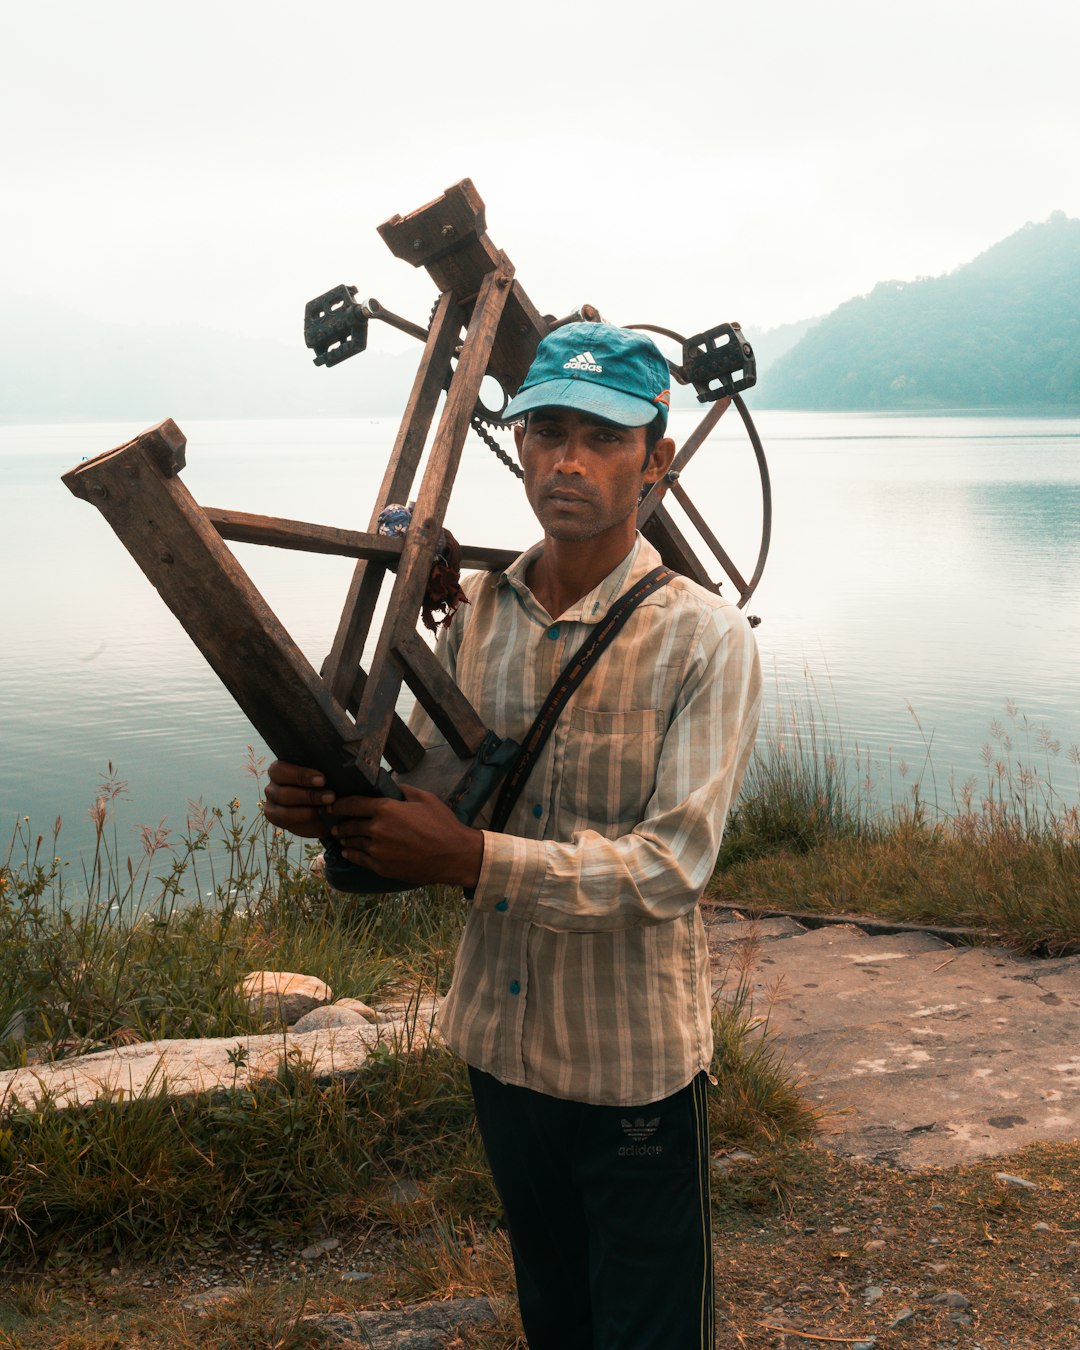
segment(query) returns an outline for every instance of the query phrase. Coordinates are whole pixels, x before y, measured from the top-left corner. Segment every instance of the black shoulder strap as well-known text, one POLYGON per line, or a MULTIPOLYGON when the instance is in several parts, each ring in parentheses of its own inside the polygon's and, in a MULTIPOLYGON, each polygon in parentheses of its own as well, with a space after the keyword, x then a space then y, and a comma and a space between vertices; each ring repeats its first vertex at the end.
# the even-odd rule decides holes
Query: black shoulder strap
POLYGON ((677 573, 661 565, 649 572, 619 598, 563 669, 528 732, 503 782, 488 829, 498 832, 503 830, 528 776, 566 704, 597 660, 624 625, 633 611, 649 594, 667 584, 677 573))

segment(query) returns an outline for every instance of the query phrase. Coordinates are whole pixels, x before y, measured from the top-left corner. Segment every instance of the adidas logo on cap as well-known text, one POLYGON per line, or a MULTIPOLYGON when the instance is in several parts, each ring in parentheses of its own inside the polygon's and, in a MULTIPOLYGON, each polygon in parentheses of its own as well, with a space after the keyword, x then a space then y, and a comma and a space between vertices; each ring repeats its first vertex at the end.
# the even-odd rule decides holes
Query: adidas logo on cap
POLYGON ((586 351, 570 359, 564 364, 563 369, 586 371, 593 373, 602 373, 603 367, 596 362, 591 352, 586 351))

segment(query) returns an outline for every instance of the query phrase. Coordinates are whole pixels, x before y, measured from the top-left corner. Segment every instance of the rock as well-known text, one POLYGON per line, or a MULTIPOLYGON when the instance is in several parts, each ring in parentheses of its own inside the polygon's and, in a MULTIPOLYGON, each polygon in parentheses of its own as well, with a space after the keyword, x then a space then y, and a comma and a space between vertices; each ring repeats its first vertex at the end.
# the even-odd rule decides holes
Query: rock
POLYGON ((379 1030, 364 1023, 362 1027, 333 1028, 297 1037, 284 1030, 259 1035, 152 1041, 39 1065, 0 1072, 0 1117, 17 1102, 31 1110, 47 1097, 59 1108, 81 1105, 100 1099, 128 1102, 163 1091, 174 1097, 221 1089, 246 1088, 258 1079, 276 1074, 287 1053, 298 1053, 317 1075, 350 1073, 360 1069, 379 1038, 379 1030))
POLYGON ((866 1287, 864 1294, 864 1298, 867 1306, 879 1300, 883 1297, 884 1291, 882 1287, 871 1285, 866 1287))
POLYGON ((413 1039, 426 1038, 432 1029, 439 1001, 433 996, 426 993, 407 999, 398 999, 382 1004, 375 1010, 378 1023, 393 1022, 397 1024, 405 1040, 410 1043, 413 1039))
POLYGON ((758 1159, 753 1153, 738 1147, 733 1147, 722 1151, 719 1155, 712 1160, 712 1169, 719 1173, 727 1173, 738 1164, 744 1162, 753 1162, 758 1159))
POLYGON ((851 1350, 873 1350, 876 1345, 876 1339, 872 1337, 868 1339, 853 1342, 851 1346, 851 1350))
POLYGON ((446 1344, 448 1334, 466 1326, 482 1324, 494 1320, 494 1312, 487 1298, 476 1297, 413 1305, 388 1311, 362 1312, 353 1317, 337 1314, 304 1316, 303 1322, 314 1325, 328 1338, 327 1344, 350 1350, 415 1350, 441 1350, 446 1344))
POLYGON ((302 1322, 316 1325, 320 1336, 319 1344, 350 1350, 354 1347, 366 1347, 370 1345, 360 1324, 353 1317, 340 1314, 310 1314, 303 1317, 302 1322))
MULTIPOLYGON (((174 1098, 221 1089, 247 1088, 258 1079, 275 1075, 287 1054, 298 1054, 317 1076, 351 1074, 362 1068, 371 1050, 378 1045, 399 1053, 429 1045, 437 1003, 425 995, 420 1007, 402 1003, 380 1011, 378 1024, 372 1025, 365 1019, 294 1035, 292 1027, 254 1035, 148 1041, 53 1061, 0 1071, 0 1118, 18 1104, 29 1111, 47 1097, 58 1109, 104 1099, 125 1103, 163 1091, 174 1098)), ((330 993, 319 981, 311 982, 317 986, 330 993)), ((310 977, 280 977, 306 980, 310 977)))
POLYGON ((1022 1178, 1003 1172, 999 1172, 994 1175, 997 1181, 1010 1188, 1032 1190, 1038 1189, 1038 1184, 1022 1178))
POLYGON ((955 1309, 966 1309, 971 1306, 970 1302, 961 1292, 954 1290, 949 1290, 938 1294, 931 1299, 933 1303, 955 1309))
POLYGON ((347 1009, 358 1013, 369 1022, 373 1023, 379 1021, 379 1013, 373 1008, 358 998, 345 997, 335 1001, 331 1006, 337 1008, 347 1009))
POLYGON ((180 1305, 183 1311, 204 1317, 216 1306, 222 1303, 236 1300, 244 1296, 245 1291, 243 1286, 220 1286, 207 1289, 183 1299, 180 1305))
POLYGON ((340 1246, 340 1240, 333 1238, 325 1238, 313 1244, 301 1251, 300 1256, 302 1260, 310 1262, 321 1258, 340 1246))
POLYGON ((301 1016, 291 1027, 292 1034, 299 1035, 330 1028, 367 1027, 369 1022, 358 1012, 334 1004, 315 1008, 301 1016))
POLYGON ((306 1013, 315 1008, 331 1002, 332 994, 330 987, 316 977, 290 972, 261 971, 249 973, 242 981, 241 990, 252 1012, 263 1016, 265 1020, 290 1026, 306 1013))
POLYGON ((1051 1225, 1042 1221, 1040 1221, 1033 1224, 1032 1227, 1033 1231, 1044 1232, 1048 1232, 1052 1231, 1051 1225))
POLYGON ((388 1188, 387 1197, 393 1204, 404 1206, 415 1205, 423 1195, 422 1187, 415 1180, 406 1177, 394 1180, 388 1188))
POLYGON ((375 1278, 374 1272, 349 1270, 341 1272, 339 1278, 343 1281, 349 1283, 361 1283, 375 1278))
POLYGON ((915 1317, 915 1310, 910 1307, 904 1306, 888 1325, 887 1329, 890 1330, 902 1325, 915 1317))

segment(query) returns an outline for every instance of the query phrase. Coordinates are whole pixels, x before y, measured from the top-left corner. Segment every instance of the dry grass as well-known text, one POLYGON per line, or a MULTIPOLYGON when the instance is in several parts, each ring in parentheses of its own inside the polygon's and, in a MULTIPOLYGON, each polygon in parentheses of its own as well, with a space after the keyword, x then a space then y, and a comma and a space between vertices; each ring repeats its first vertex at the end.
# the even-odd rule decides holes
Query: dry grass
MULTIPOLYGON (((875 1337, 877 1347, 936 1350, 955 1345, 990 1350, 1074 1350, 1080 1340, 1080 1200, 1080 1145, 1035 1145, 1009 1159, 914 1174, 838 1158, 816 1149, 804 1150, 785 1207, 765 1190, 755 1198, 737 1168, 714 1184, 714 1230, 720 1350, 808 1350, 875 1337), (951 1321, 949 1308, 932 1300, 951 1289, 968 1299, 967 1323, 951 1321), (1007 1190, 994 1178, 1003 1169, 1036 1183, 1035 1191, 1007 1190), (907 1308, 913 1315, 890 1332, 889 1327, 907 1308)), ((525 1350, 513 1308, 511 1275, 504 1240, 483 1226, 424 1228, 432 1213, 421 1206, 414 1215, 419 1230, 387 1247, 373 1243, 368 1224, 339 1227, 349 1264, 376 1272, 371 1282, 352 1287, 333 1271, 312 1271, 297 1279, 294 1259, 246 1280, 238 1251, 215 1260, 223 1283, 243 1285, 243 1296, 201 1318, 182 1311, 180 1302, 196 1288, 200 1267, 152 1266, 124 1261, 121 1275, 87 1262, 60 1272, 26 1277, 0 1276, 0 1346, 7 1350, 226 1350, 305 1350, 319 1344, 318 1329, 304 1317, 476 1292, 494 1299, 496 1322, 462 1332, 450 1343, 458 1350, 525 1350), (163 1275, 170 1287, 147 1289, 143 1280, 163 1275)))
MULTIPOLYGON (((866 790, 868 766, 859 754, 847 765, 813 715, 805 731, 795 713, 766 727, 728 830, 710 894, 741 906, 846 913, 949 926, 970 926, 1025 950, 1057 954, 1080 946, 1080 777, 1067 791, 1056 784, 1053 771, 1063 748, 1045 732, 1033 732, 1011 707, 1014 734, 998 723, 982 753, 987 772, 981 787, 973 780, 953 785, 947 806, 926 804, 921 779, 910 786, 908 796, 885 811, 873 803, 866 790)), ((1065 765, 1080 769, 1080 750, 1073 745, 1064 754, 1065 765)))

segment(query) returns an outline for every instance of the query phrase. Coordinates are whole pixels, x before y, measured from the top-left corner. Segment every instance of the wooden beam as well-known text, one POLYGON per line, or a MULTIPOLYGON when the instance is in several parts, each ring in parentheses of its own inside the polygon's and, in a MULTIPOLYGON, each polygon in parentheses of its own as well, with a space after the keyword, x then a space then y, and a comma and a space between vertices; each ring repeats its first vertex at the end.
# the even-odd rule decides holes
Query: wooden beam
POLYGON ((395 653, 401 664, 405 681, 421 705, 457 755, 464 759, 476 754, 484 740, 488 729, 420 635, 415 630, 400 637, 395 653))
POLYGON ((722 566, 730 579, 735 583, 740 595, 740 600, 745 600, 749 592, 748 584, 735 564, 679 482, 672 487, 673 494, 682 506, 691 522, 722 566))
POLYGON ((177 476, 185 440, 176 424, 168 420, 118 448, 79 465, 62 477, 69 490, 97 507, 276 756, 321 769, 335 792, 368 795, 400 795, 378 762, 371 772, 358 765, 353 748, 357 736, 354 724, 327 689, 177 476))
MULTIPOLYGON (((388 567, 397 567, 404 541, 399 538, 213 507, 203 507, 203 513, 222 538, 226 540, 336 556, 343 556, 379 562, 388 567)), ((461 545, 461 567, 467 570, 504 571, 518 555, 512 550, 474 545, 461 545)))
POLYGON ((716 593, 720 588, 710 577, 694 553, 689 542, 678 528, 665 506, 660 504, 643 526, 642 532, 658 550, 665 565, 672 568, 716 593))
POLYGON ((394 652, 414 630, 466 435, 512 280, 512 266, 506 258, 503 266, 485 276, 471 317, 417 499, 389 607, 357 713, 357 727, 363 742, 362 760, 368 771, 380 761, 402 677, 394 652))
MULTIPOLYGON (((371 515, 369 533, 376 532, 379 512, 389 503, 406 501, 410 493, 464 318, 452 295, 444 293, 440 298, 409 399, 371 515)), ((386 570, 360 561, 355 569, 333 644, 322 670, 334 697, 344 705, 352 701, 358 679, 362 678, 360 663, 386 570)))
POLYGON ((292 550, 358 558, 379 562, 388 567, 396 566, 402 550, 403 539, 298 521, 205 506, 204 515, 222 538, 230 541, 277 547, 292 550))
POLYGON ((685 467, 713 430, 732 402, 729 396, 713 403, 676 455, 667 475, 653 486, 640 505, 638 512, 638 528, 642 529, 645 523, 662 502, 664 497, 685 467))
MULTIPOLYGON (((452 291, 466 306, 470 297, 476 296, 487 273, 500 267, 505 257, 487 235, 484 203, 469 178, 450 186, 440 197, 405 216, 396 215, 378 227, 378 232, 395 255, 417 267, 424 267, 440 291, 452 291)), ((507 300, 503 319, 497 332, 486 373, 496 379, 510 396, 517 392, 548 326, 518 281, 514 282, 507 300)))

